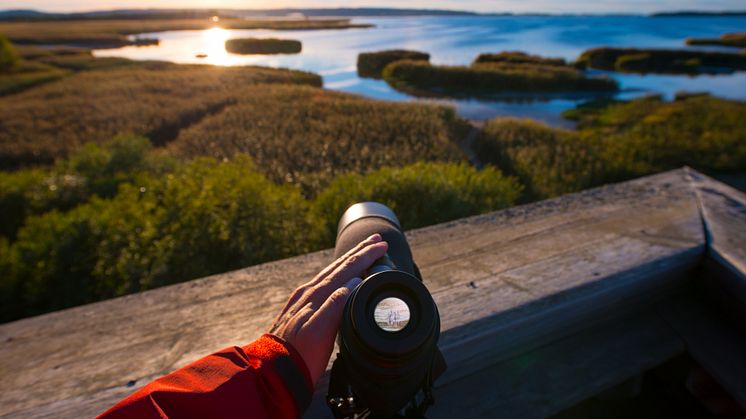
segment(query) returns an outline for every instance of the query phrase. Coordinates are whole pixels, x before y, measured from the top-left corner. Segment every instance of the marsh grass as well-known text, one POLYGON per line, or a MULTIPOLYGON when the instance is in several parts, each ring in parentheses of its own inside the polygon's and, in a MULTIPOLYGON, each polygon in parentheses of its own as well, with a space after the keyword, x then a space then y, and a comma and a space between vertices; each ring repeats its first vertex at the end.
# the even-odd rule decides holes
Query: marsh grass
POLYGON ((717 74, 741 70, 746 70, 746 54, 721 52, 681 50, 647 49, 617 48, 596 48, 585 51, 579 58, 576 65, 580 67, 586 67, 615 71, 639 73, 688 74, 713 73, 717 74))
POLYGON ((722 35, 720 38, 690 38, 686 40, 686 45, 713 45, 740 48, 746 47, 746 31, 741 33, 730 33, 722 35))
POLYGON ((426 53, 417 51, 398 49, 400 50, 389 50, 373 52, 359 53, 357 60, 357 69, 359 77, 374 78, 382 78, 382 72, 386 66, 393 62, 401 60, 423 61, 425 62, 429 61, 430 55, 426 53))
POLYGON ((479 55, 474 62, 475 64, 482 63, 520 64, 529 64, 545 66, 568 66, 565 60, 561 58, 550 58, 527 54, 527 53, 519 51, 505 51, 498 53, 484 53, 479 55))
POLYGON ((588 104, 573 111, 567 115, 578 122, 577 131, 568 131, 548 127, 535 121, 497 118, 488 122, 475 142, 475 150, 481 160, 499 167, 507 174, 517 176, 526 187, 523 200, 542 199, 610 182, 620 181, 676 168, 687 165, 710 174, 746 171, 746 146, 742 140, 746 135, 746 104, 704 95, 682 96, 675 102, 665 102, 659 97, 647 97, 628 102, 606 101, 588 104))
POLYGON ((301 42, 296 40, 271 38, 238 38, 234 39, 230 39, 225 42, 225 48, 228 52, 236 54, 296 54, 301 52, 302 48, 301 42))
POLYGON ((477 62, 469 67, 432 65, 424 62, 403 60, 391 63, 383 70, 383 77, 393 87, 413 94, 455 96, 486 96, 502 93, 534 92, 613 91, 619 89, 615 80, 605 77, 587 77, 582 71, 566 66, 540 65, 529 63, 477 62))
POLYGON ((152 62, 121 68, 113 68, 102 71, 84 71, 54 82, 10 96, 0 97, 0 112, 3 128, 0 132, 0 168, 8 169, 37 164, 47 164, 88 142, 103 143, 121 132, 148 136, 156 144, 163 144, 175 138, 181 128, 196 122, 205 116, 237 101, 237 89, 264 83, 295 83, 321 86, 320 77, 311 73, 255 67, 239 67, 231 68, 190 65, 180 65, 152 62))
POLYGON ((320 90, 316 88, 275 85, 242 90, 236 103, 182 131, 168 148, 174 155, 188 158, 205 154, 220 159, 230 159, 241 152, 250 155, 259 169, 275 182, 301 184, 306 195, 312 195, 338 174, 351 171, 361 173, 387 166, 400 166, 421 160, 436 161, 461 161, 465 158, 455 144, 462 134, 463 121, 456 117, 451 108, 418 104, 382 102, 353 95, 320 90))

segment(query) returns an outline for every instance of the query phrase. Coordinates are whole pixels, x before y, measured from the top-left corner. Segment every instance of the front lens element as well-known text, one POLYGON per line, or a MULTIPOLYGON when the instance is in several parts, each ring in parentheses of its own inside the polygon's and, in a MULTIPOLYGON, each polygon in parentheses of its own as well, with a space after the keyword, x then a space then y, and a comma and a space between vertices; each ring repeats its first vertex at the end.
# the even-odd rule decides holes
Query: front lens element
POLYGON ((377 304, 374 310, 374 318, 377 325, 383 330, 389 332, 398 332, 405 328, 410 319, 410 310, 407 304, 399 298, 390 297, 382 300, 377 304))

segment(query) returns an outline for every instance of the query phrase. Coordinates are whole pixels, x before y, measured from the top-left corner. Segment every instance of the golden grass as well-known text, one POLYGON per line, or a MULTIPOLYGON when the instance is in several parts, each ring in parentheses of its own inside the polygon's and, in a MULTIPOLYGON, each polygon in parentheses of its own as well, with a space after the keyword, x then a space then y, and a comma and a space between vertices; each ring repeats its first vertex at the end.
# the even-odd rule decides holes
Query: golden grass
POLYGON ((317 75, 295 71, 254 67, 227 68, 191 65, 187 66, 162 63, 146 63, 141 67, 114 68, 103 71, 87 71, 17 94, 0 98, 0 168, 7 169, 27 165, 50 163, 86 142, 101 143, 120 133, 146 134, 155 144, 165 143, 175 137, 179 129, 237 100, 237 88, 264 83, 299 83, 320 86, 321 80, 317 75))
POLYGON ((223 19, 218 22, 214 22, 208 19, 178 19, 146 20, 77 20, 18 22, 0 22, 0 33, 5 34, 12 42, 20 44, 49 44, 78 45, 94 47, 117 47, 134 43, 127 36, 137 34, 181 30, 202 30, 217 27, 228 29, 282 29, 289 30, 312 29, 340 29, 366 27, 371 26, 364 24, 354 24, 348 19, 319 19, 297 20, 262 19, 247 20, 241 19, 223 19))
POLYGON ((182 131, 168 148, 176 155, 189 158, 205 154, 220 159, 230 159, 241 152, 250 155, 260 169, 276 182, 289 182, 303 185, 307 194, 311 195, 338 174, 351 171, 361 173, 387 166, 400 166, 423 160, 434 161, 458 161, 464 158, 454 142, 461 135, 464 122, 456 117, 450 108, 417 104, 381 102, 352 95, 299 86, 266 85, 241 91, 236 103, 182 131))

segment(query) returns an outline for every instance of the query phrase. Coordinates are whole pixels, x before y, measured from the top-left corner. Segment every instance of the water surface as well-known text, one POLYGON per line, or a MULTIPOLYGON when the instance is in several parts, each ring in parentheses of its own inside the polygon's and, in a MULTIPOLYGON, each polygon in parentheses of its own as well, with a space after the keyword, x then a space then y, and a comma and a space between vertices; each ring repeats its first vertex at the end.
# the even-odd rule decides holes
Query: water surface
MULTIPOLYGON (((431 54, 431 61, 438 64, 469 64, 479 53, 515 50, 573 60, 585 49, 602 46, 672 48, 688 48, 683 43, 687 37, 717 37, 724 33, 743 31, 746 26, 746 17, 674 17, 658 18, 634 16, 526 16, 359 18, 355 22, 373 23, 376 27, 363 29, 295 31, 259 30, 226 30, 218 28, 196 31, 174 31, 137 35, 141 37, 156 37, 162 42, 157 46, 124 48, 93 51, 98 56, 118 56, 139 60, 146 59, 231 66, 240 65, 258 65, 306 70, 321 74, 326 88, 388 100, 422 100, 394 90, 383 81, 359 78, 355 72, 358 52, 397 48, 422 50, 431 54), (304 44, 302 53, 294 55, 236 55, 225 52, 224 44, 227 39, 239 37, 276 37, 298 39, 304 44), (206 58, 198 58, 197 54, 206 54, 206 58)), ((659 93, 670 99, 679 91, 709 92, 718 96, 746 101, 746 71, 728 75, 677 76, 663 75, 634 75, 609 72, 620 83, 622 90, 617 97, 628 98, 646 94, 659 93)), ((438 100, 443 103, 454 104, 461 116, 481 120, 501 115, 537 118, 554 125, 569 125, 560 117, 560 113, 589 98, 575 94, 555 94, 546 96, 501 97, 488 100, 438 100)))

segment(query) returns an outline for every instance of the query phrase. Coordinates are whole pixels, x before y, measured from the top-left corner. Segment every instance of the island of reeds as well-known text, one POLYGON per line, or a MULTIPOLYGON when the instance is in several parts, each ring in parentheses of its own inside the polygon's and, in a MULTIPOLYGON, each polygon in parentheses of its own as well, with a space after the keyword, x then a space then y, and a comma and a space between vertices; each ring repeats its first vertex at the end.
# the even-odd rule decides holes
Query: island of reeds
POLYGON ((302 42, 295 40, 271 38, 238 38, 234 39, 230 39, 225 42, 225 48, 228 52, 236 54, 296 54, 301 52, 302 48, 302 42))

